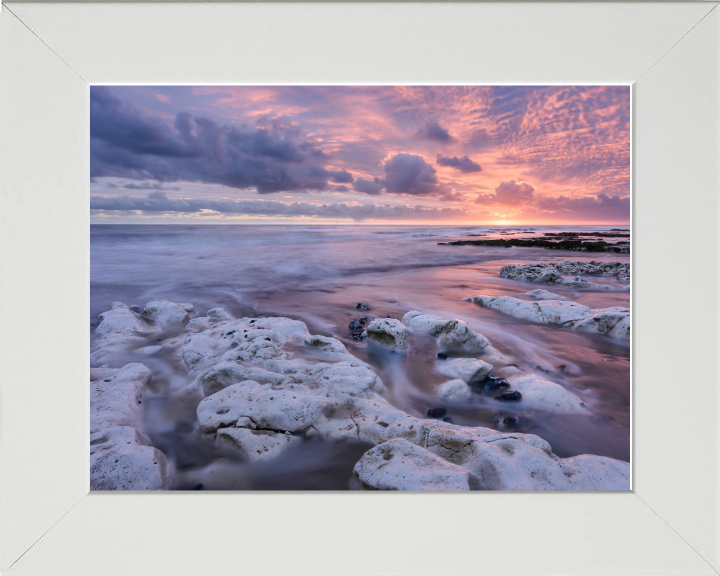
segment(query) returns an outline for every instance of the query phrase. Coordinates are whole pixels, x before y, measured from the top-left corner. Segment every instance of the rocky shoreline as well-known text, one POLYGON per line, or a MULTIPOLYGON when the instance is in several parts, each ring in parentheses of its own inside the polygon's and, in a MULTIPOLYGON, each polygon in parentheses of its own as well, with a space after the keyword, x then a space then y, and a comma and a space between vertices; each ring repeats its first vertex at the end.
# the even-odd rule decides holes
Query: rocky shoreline
MULTIPOLYGON (((93 490, 157 490, 173 488, 175 468, 142 431, 143 401, 150 394, 151 371, 141 363, 131 363, 113 369, 110 365, 130 350, 147 356, 163 355, 176 371, 186 374, 186 385, 172 391, 173 398, 194 407, 197 415, 197 433, 254 462, 271 461, 291 445, 316 436, 332 441, 355 440, 374 445, 355 464, 354 481, 357 488, 375 490, 629 490, 630 469, 627 462, 590 454, 560 459, 545 440, 534 435, 452 424, 444 409, 429 407, 427 417, 416 417, 394 407, 383 397, 384 384, 371 366, 349 353, 342 342, 332 337, 310 334, 305 323, 287 318, 234 318, 225 310, 216 308, 199 318, 191 305, 155 300, 141 309, 117 302, 100 316, 91 361, 97 368, 91 368, 91 486, 93 490)), ((354 328, 372 345, 396 354, 408 354, 408 334, 423 334, 436 340, 438 352, 435 370, 448 379, 436 389, 437 398, 447 403, 462 403, 476 395, 494 403, 557 414, 589 414, 589 407, 561 384, 521 371, 485 337, 461 321, 410 311, 400 320, 388 318, 359 323, 354 328)), ((573 303, 545 299, 548 310, 562 309, 573 303)), ((511 429, 513 416, 507 416, 507 427, 511 429)))
POLYGON ((603 334, 613 338, 630 341, 630 308, 618 307, 612 307, 601 309, 593 309, 577 303, 564 300, 545 300, 534 302, 507 296, 503 297, 495 297, 479 295, 465 298, 482 307, 490 308, 511 316, 539 324, 554 325, 583 332, 603 334))
POLYGON ((609 290, 613 288, 606 285, 596 285, 579 275, 614 276, 623 284, 630 284, 630 264, 625 262, 571 261, 565 261, 558 263, 537 263, 521 265, 510 264, 502 267, 500 271, 500 276, 508 279, 541 284, 550 284, 581 288, 609 290), (563 277, 562 274, 570 274, 570 278, 563 277))

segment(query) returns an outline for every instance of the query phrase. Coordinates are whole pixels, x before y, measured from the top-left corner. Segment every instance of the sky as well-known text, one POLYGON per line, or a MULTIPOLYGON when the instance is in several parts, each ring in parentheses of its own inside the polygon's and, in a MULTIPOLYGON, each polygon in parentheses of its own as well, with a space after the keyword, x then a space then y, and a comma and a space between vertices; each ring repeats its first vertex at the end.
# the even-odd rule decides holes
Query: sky
POLYGON ((626 86, 93 86, 90 93, 91 169, 91 222, 96 223, 370 224, 630 224, 630 88, 626 86))

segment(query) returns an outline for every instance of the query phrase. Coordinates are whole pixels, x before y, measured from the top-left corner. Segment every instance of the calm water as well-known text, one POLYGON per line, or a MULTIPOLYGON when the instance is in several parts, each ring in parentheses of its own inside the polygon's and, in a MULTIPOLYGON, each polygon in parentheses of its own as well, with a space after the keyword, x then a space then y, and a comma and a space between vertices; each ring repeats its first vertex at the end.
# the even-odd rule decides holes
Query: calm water
MULTIPOLYGON (((539 286, 499 278, 502 264, 575 260, 629 261, 629 255, 551 251, 543 249, 437 245, 477 234, 501 238, 541 236, 543 232, 608 230, 613 227, 579 226, 518 228, 514 227, 350 226, 162 226, 96 225, 91 227, 91 313, 93 321, 115 301, 141 305, 156 299, 193 303, 202 316, 210 308, 223 307, 236 316, 285 316, 305 321, 311 332, 340 338, 352 353, 374 365, 386 385, 388 400, 407 412, 421 417, 429 407, 441 406, 431 391, 444 379, 431 371, 438 350, 432 337, 411 337, 408 355, 372 355, 364 342, 351 341, 347 323, 361 315, 354 308, 359 301, 371 305, 367 317, 398 317, 413 309, 449 318, 460 318, 485 335, 522 369, 559 382, 582 398, 593 411, 591 417, 520 414, 520 431, 536 434, 550 442, 556 455, 566 456, 589 453, 629 460, 630 345, 604 337, 530 324, 461 300, 475 294, 519 296, 539 286), (551 370, 562 363, 568 367, 563 374, 544 374, 535 367, 551 370)), ((231 455, 217 453, 212 443, 195 436, 193 410, 181 410, 167 402, 167 392, 188 381, 185 374, 161 358, 129 357, 122 360, 145 362, 153 371, 154 397, 147 400, 146 429, 155 443, 181 468, 179 489, 202 483, 204 488, 275 489, 346 488, 354 464, 367 446, 331 445, 316 440, 287 451, 271 464, 250 465, 231 455)), ((463 409, 448 408, 454 423, 497 427, 498 409, 479 397, 463 409)), ((629 306, 628 291, 588 292, 552 287, 553 291, 591 307, 629 306)), ((595 283, 621 286, 613 277, 590 277, 595 283)))

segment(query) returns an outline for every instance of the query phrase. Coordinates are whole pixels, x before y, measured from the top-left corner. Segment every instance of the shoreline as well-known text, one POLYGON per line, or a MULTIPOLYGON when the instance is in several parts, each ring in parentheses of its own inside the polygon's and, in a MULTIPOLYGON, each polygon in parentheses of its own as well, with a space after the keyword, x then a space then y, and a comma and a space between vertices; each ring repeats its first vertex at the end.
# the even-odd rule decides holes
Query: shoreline
MULTIPOLYGON (((213 435, 226 448, 238 448, 246 457, 254 451, 263 454, 277 455, 282 449, 306 436, 310 429, 319 430, 330 440, 359 440, 376 445, 357 462, 354 477, 361 487, 379 489, 421 489, 415 484, 394 486, 378 469, 377 454, 394 454, 423 462, 428 474, 427 489, 511 489, 574 489, 558 476, 544 488, 524 479, 522 470, 511 466, 512 472, 499 484, 488 483, 477 462, 468 468, 453 462, 446 449, 430 450, 443 443, 427 445, 427 438, 439 433, 443 438, 464 438, 463 442, 473 444, 474 455, 489 449, 478 445, 509 440, 513 450, 528 451, 545 466, 569 467, 577 485, 587 489, 599 482, 606 489, 622 489, 623 464, 610 458, 588 455, 561 459, 553 454, 548 443, 536 436, 477 427, 458 426, 449 421, 415 418, 390 405, 376 393, 383 389, 382 382, 368 364, 348 353, 341 341, 324 336, 311 336, 303 323, 283 318, 244 318, 236 320, 223 310, 211 310, 206 317, 189 317, 195 314, 193 305, 159 301, 134 310, 118 302, 101 318, 99 346, 94 352, 97 363, 104 361, 100 352, 110 355, 129 346, 137 346, 158 332, 158 327, 173 328, 181 333, 155 347, 141 347, 150 357, 160 351, 155 348, 175 349, 175 357, 182 361, 194 383, 176 392, 181 397, 190 397, 197 401, 198 429, 203 435, 213 435), (301 381, 284 381, 270 375, 306 373, 307 378, 319 363, 326 372, 331 372, 334 366, 328 360, 353 372, 339 374, 341 397, 331 401, 331 411, 347 405, 349 398, 355 412, 349 418, 339 417, 357 434, 354 439, 334 423, 312 422, 309 428, 297 429, 274 420, 272 404, 267 400, 259 419, 225 421, 220 427, 215 425, 209 405, 240 403, 242 414, 248 412, 248 402, 261 401, 264 386, 281 394, 284 389, 295 395, 304 394, 307 401, 300 413, 305 413, 308 405, 325 402, 311 393, 319 384, 317 380, 301 381), (308 363, 286 348, 292 342, 318 352, 324 359, 308 363), (234 334, 241 329, 246 336, 248 330, 267 330, 251 340, 240 355, 236 350, 246 345, 245 338, 238 343, 234 334), (209 376, 217 373, 217 364, 222 364, 221 372, 244 366, 251 370, 230 378, 209 376), (361 436, 358 421, 366 422, 374 416, 361 436), (438 474, 453 477, 452 481, 437 483, 438 474), (387 431, 391 424, 402 433, 388 436, 387 431), (236 397, 225 397, 230 389, 236 397), (287 363, 277 364, 280 356, 287 363), (206 385, 207 380, 221 384, 206 385), (414 426, 423 432, 411 432, 414 426)), ((492 378, 505 379, 525 404, 529 401, 548 398, 556 408, 563 402, 572 410, 587 410, 586 406, 560 385, 517 370, 484 338, 458 320, 446 321, 417 312, 409 312, 402 320, 385 321, 386 326, 367 327, 365 333, 373 345, 389 348, 395 353, 407 351, 407 335, 430 330, 426 335, 439 338, 441 349, 459 356, 446 363, 451 393, 442 396, 452 404, 454 395, 466 398, 474 393, 472 385, 482 378, 481 395, 492 378), (493 366, 483 360, 474 360, 467 355, 479 356, 508 366, 491 376, 493 366), (452 326, 446 339, 441 334, 448 325, 452 326)), ((175 470, 170 470, 148 489, 166 489, 172 485, 175 470)), ((512 427, 516 417, 509 415, 502 418, 503 425, 512 427)), ((142 431, 135 428, 138 447, 148 445, 142 439, 142 431)), ((339 392, 332 386, 326 392, 326 397, 339 392)), ((494 392, 506 393, 497 386, 491 386, 494 392)), ((103 468, 102 477, 113 476, 103 468)), ((165 457, 154 455, 155 461, 165 457)))

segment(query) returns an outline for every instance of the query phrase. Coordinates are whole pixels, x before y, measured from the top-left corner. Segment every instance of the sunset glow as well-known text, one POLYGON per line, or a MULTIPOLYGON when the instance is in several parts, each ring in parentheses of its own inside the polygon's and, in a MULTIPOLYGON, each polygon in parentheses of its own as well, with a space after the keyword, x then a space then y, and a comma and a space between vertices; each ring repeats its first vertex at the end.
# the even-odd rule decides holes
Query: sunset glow
POLYGON ((505 224, 630 224, 630 87, 622 86, 162 86, 91 87, 91 213, 93 223, 270 223, 505 224))

